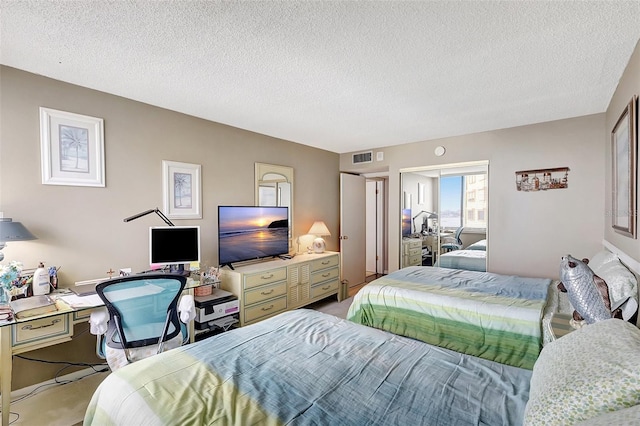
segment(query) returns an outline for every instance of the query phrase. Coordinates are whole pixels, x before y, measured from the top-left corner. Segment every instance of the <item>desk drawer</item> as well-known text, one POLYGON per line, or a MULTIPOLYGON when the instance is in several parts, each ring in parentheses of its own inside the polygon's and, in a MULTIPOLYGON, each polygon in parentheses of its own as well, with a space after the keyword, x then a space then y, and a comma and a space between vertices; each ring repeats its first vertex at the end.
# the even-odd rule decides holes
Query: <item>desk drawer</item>
POLYGON ((287 294, 287 287, 286 282, 282 282, 272 285, 264 286, 256 289, 245 292, 245 296, 244 301, 245 305, 249 305, 267 300, 279 296, 287 294))
POLYGON ((286 280, 287 276, 287 272, 286 267, 274 269, 264 272, 246 276, 244 282, 244 290, 266 284, 276 283, 274 282, 286 280))
POLYGON ((314 260, 312 262, 312 272, 327 268, 338 266, 339 260, 338 255, 333 255, 331 256, 314 260))
POLYGON ((265 318, 276 314, 286 310, 287 304, 287 299, 285 294, 285 296, 254 306, 245 309, 244 314, 244 320, 245 324, 256 320, 265 318))
POLYGON ((75 324, 81 322, 88 322, 92 312, 102 309, 107 309, 103 307, 98 307, 96 308, 91 308, 79 310, 72 313, 73 319, 73 323, 75 324))
POLYGON ((328 280, 335 279, 339 277, 339 268, 333 268, 331 269, 325 270, 312 273, 311 278, 311 284, 314 285, 328 280))
POLYGON ((311 298, 314 299, 322 296, 326 294, 334 293, 338 290, 339 284, 339 280, 335 280, 321 284, 320 284, 311 288, 311 298))
POLYGON ((70 340, 73 334, 70 322, 70 315, 66 314, 62 314, 20 323, 10 326, 13 328, 12 339, 12 345, 15 349, 34 346, 41 347, 48 346, 50 341, 66 340, 70 340))

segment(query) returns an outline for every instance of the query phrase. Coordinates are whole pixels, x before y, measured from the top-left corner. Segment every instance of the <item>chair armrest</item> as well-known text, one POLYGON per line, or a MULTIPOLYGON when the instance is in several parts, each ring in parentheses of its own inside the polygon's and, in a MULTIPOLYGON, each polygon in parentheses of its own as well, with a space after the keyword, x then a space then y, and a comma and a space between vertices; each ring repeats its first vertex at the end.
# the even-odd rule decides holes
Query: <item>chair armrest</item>
POLYGON ((182 323, 186 324, 194 319, 195 319, 196 314, 194 298, 192 295, 185 295, 180 298, 178 305, 178 309, 180 320, 182 323))
POLYGON ((90 333, 96 335, 101 335, 106 333, 108 326, 109 315, 106 308, 103 308, 92 311, 89 319, 90 327, 90 333))

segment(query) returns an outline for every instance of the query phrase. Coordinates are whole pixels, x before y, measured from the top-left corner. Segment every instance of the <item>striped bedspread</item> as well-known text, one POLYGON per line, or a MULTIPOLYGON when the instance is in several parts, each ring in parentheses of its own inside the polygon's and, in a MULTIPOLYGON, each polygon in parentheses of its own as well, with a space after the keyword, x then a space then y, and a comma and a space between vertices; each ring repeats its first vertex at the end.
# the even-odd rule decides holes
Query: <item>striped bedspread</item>
POLYGON ((369 283, 357 293, 347 315, 351 321, 454 350, 505 364, 531 369, 542 347, 541 330, 541 321, 551 280, 502 275, 491 273, 427 267, 407 267, 369 283))
POLYGON ((85 416, 84 425, 352 425, 521 425, 529 391, 530 371, 468 356, 310 310, 297 310, 284 313, 256 324, 228 332, 142 360, 117 370, 103 381, 94 394, 85 416))

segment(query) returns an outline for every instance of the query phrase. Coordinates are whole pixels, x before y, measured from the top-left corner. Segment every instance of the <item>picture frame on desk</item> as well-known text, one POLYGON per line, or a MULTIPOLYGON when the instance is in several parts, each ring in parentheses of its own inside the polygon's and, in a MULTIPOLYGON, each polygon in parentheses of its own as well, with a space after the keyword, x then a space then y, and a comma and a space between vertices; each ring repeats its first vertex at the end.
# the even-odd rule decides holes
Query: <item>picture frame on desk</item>
POLYGON ((104 123, 103 119, 44 107, 40 107, 41 159, 42 184, 57 185, 105 187, 104 123))
POLYGON ((163 160, 163 202, 164 212, 167 217, 174 219, 202 219, 201 202, 201 165, 195 164, 163 160))

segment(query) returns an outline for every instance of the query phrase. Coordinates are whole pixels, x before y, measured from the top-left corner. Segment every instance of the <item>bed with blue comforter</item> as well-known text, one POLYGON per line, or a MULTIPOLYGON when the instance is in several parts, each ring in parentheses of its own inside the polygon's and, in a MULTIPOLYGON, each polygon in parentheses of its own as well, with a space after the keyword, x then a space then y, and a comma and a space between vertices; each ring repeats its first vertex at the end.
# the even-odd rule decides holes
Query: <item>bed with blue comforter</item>
POLYGON ((356 295, 347 315, 351 321, 457 351, 506 364, 528 369, 532 369, 543 344, 542 320, 552 280, 539 278, 528 278, 490 273, 432 267, 415 266, 400 269, 367 284, 356 295))
POLYGON ((457 269, 461 269, 473 271, 486 272, 486 251, 470 249, 464 249, 462 250, 455 250, 441 254, 438 260, 438 266, 444 268, 457 269))
POLYGON ((529 396, 530 371, 466 355, 313 311, 302 309, 284 313, 256 324, 231 331, 145 359, 122 368, 108 376, 95 392, 85 416, 84 425, 243 425, 252 424, 285 425, 522 425, 525 406, 529 396))

